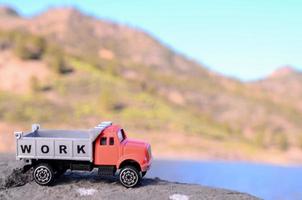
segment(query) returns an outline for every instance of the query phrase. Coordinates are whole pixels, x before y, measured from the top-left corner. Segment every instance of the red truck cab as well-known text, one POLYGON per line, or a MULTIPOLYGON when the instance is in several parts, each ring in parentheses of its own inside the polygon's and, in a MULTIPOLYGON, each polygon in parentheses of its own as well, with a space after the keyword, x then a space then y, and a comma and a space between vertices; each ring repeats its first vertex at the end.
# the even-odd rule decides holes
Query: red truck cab
POLYGON ((108 127, 104 130, 102 132, 95 141, 94 146, 94 165, 97 166, 109 165, 114 166, 118 169, 125 165, 129 164, 133 165, 139 169, 143 174, 148 170, 151 164, 151 148, 149 144, 144 142, 127 138, 125 131, 119 125, 113 125, 108 127))
POLYGON ((102 131, 102 132, 97 138, 94 143, 94 165, 100 169, 102 169, 102 166, 114 166, 114 169, 117 169, 117 173, 119 174, 120 181, 124 186, 128 187, 132 187, 138 184, 141 178, 145 175, 147 171, 150 167, 152 158, 151 151, 151 147, 148 143, 127 138, 125 131, 120 126, 116 125, 111 125, 102 131))

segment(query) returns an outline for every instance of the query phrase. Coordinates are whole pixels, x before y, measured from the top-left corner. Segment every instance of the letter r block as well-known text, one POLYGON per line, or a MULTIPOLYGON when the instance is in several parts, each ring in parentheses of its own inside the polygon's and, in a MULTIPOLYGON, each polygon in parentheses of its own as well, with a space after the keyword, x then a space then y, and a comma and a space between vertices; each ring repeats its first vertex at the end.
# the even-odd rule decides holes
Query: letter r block
POLYGON ((56 140, 55 143, 55 156, 58 157, 64 158, 68 159, 66 158, 71 158, 72 156, 72 141, 66 140, 56 140), (62 148, 65 147, 67 148, 62 148))

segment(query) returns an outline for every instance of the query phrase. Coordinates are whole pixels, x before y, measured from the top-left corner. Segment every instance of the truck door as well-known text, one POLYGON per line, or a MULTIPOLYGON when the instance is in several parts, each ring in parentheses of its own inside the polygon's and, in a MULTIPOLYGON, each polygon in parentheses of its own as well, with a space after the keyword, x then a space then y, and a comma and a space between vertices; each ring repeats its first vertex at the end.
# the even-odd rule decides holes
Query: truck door
POLYGON ((116 165, 117 162, 119 157, 119 151, 118 146, 119 148, 119 143, 116 137, 115 138, 113 134, 102 134, 95 142, 94 162, 95 165, 116 165))

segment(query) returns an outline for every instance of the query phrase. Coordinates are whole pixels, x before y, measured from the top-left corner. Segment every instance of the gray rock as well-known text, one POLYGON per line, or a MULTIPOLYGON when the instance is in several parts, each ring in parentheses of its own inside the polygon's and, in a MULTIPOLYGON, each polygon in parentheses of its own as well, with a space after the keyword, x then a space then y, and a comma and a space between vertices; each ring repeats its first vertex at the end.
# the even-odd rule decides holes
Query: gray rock
POLYGON ((97 176, 96 171, 88 172, 73 172, 69 171, 56 181, 55 185, 50 187, 43 187, 38 185, 34 182, 30 171, 23 173, 21 163, 14 160, 14 155, 0 155, 0 200, 12 199, 33 200, 38 200, 59 199, 63 200, 80 198, 81 199, 108 199, 112 200, 129 199, 133 200, 137 199, 141 200, 158 199, 170 199, 175 200, 188 199, 192 200, 196 199, 203 200, 209 199, 218 200, 256 200, 257 198, 247 194, 228 190, 212 188, 199 185, 176 183, 165 181, 158 178, 152 179, 144 178, 140 186, 136 188, 127 189, 120 185, 115 178, 104 178, 97 176))

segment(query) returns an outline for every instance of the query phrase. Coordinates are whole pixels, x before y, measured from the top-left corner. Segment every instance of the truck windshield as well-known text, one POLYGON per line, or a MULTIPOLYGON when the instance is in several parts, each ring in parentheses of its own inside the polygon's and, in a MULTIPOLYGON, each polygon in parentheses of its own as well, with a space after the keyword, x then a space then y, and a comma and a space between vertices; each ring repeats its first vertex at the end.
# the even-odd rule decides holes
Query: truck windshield
POLYGON ((123 129, 121 129, 118 131, 118 135, 117 133, 119 141, 121 142, 125 139, 125 135, 123 129))

